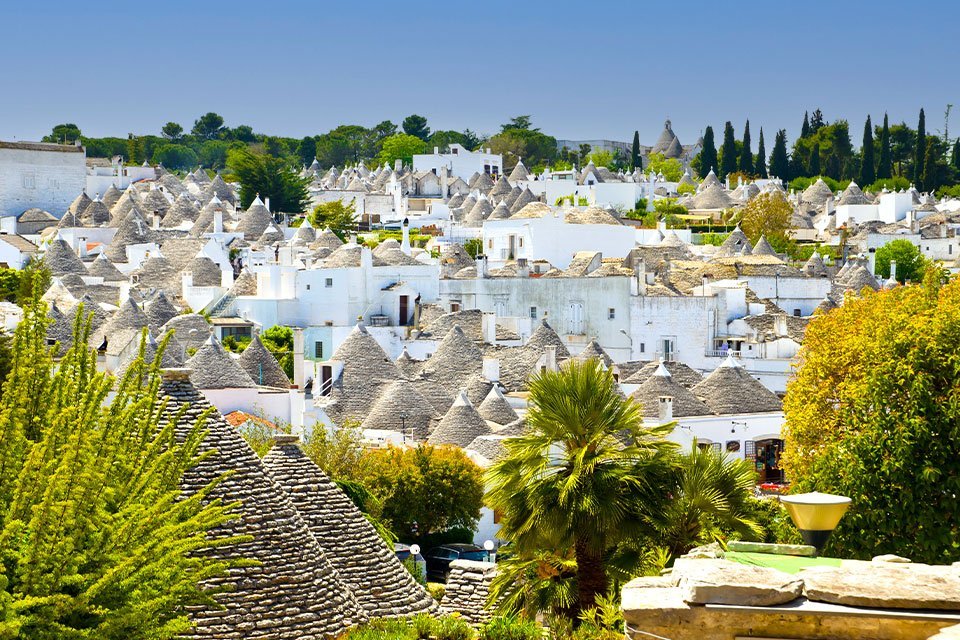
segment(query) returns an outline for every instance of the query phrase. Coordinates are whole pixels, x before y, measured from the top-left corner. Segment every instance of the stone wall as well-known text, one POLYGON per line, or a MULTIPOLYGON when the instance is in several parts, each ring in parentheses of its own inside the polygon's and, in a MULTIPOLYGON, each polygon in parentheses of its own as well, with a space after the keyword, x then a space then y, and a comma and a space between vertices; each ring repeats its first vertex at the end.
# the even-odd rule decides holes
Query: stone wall
MULTIPOLYGON (((0 145, 0 217, 15 216, 30 208, 38 207, 60 218, 71 202, 85 189, 86 179, 85 154, 82 149, 71 146, 65 147, 63 151, 55 150, 51 151, 11 147, 17 145, 13 142, 10 147, 0 145)), ((41 145, 54 148, 56 145, 41 145)))
POLYGON ((441 612, 451 614, 456 613, 472 624, 481 624, 491 619, 491 613, 486 607, 490 585, 496 573, 496 564, 464 560, 454 560, 450 566, 450 572, 446 585, 445 593, 441 603, 441 612))

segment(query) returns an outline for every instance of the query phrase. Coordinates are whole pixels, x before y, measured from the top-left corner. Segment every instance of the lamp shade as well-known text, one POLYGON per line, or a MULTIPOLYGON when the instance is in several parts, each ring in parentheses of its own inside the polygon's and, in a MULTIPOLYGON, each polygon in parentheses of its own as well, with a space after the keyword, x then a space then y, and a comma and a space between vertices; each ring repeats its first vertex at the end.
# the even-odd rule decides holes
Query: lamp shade
POLYGON ((785 506, 794 523, 800 531, 806 543, 816 547, 818 551, 822 550, 831 532, 835 529, 851 502, 850 497, 815 492, 782 496, 781 501, 785 506))

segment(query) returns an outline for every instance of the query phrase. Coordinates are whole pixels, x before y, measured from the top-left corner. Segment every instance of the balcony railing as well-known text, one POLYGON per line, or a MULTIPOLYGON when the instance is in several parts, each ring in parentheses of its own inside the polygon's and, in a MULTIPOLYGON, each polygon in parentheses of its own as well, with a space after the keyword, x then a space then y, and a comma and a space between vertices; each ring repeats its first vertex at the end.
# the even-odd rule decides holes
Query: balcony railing
POLYGON ((658 351, 655 353, 656 359, 665 361, 666 362, 671 362, 675 361, 676 357, 675 352, 668 352, 658 351))
POLYGON ((731 355, 738 358, 742 355, 740 350, 728 349, 726 350, 718 349, 716 350, 705 350, 705 357, 726 357, 727 355, 731 355))

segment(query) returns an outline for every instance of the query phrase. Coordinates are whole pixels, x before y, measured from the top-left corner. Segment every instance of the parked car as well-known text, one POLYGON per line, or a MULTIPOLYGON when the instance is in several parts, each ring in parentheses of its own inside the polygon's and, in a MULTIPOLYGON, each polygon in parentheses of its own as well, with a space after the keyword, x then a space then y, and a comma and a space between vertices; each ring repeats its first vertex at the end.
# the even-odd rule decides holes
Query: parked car
POLYGON ((431 549, 426 556, 427 575, 428 579, 445 582, 450 572, 450 563, 455 560, 489 561, 489 553, 481 547, 473 544, 457 543, 445 545, 431 549))
MULTIPOLYGON (((419 546, 414 557, 414 561, 420 571, 421 582, 425 583, 427 574, 427 566, 423 555, 419 551, 419 546)), ((395 552, 397 557, 402 563, 411 557, 411 546, 401 543, 395 543, 395 552)))

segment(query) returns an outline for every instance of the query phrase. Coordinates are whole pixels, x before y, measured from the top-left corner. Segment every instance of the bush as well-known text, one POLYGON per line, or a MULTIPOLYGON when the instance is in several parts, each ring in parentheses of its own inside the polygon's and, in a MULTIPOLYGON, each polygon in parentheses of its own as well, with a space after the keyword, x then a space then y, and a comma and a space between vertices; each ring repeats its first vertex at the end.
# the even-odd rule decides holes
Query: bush
POLYGON ((794 526, 783 504, 775 498, 749 498, 744 506, 748 517, 759 525, 764 532, 759 541, 767 543, 790 544, 803 544, 799 530, 794 526))
POLYGON ((696 192, 696 187, 695 185, 683 183, 678 185, 677 189, 677 193, 681 195, 688 194, 692 194, 696 192))
POLYGON ((445 594, 445 584, 441 583, 427 582, 426 587, 427 592, 437 601, 440 602, 443 598, 445 594))
POLYGON ((540 640, 543 635, 542 630, 536 622, 513 616, 497 616, 482 626, 479 632, 478 640, 540 640))
POLYGON ((881 179, 874 182, 869 185, 861 188, 865 191, 869 191, 873 193, 879 193, 885 188, 890 191, 907 190, 910 186, 910 182, 907 178, 901 177, 895 177, 893 178, 881 179))
POLYGON ((447 616, 438 619, 434 629, 434 636, 439 640, 471 640, 475 637, 475 633, 472 627, 464 620, 458 617, 452 616, 447 616))

